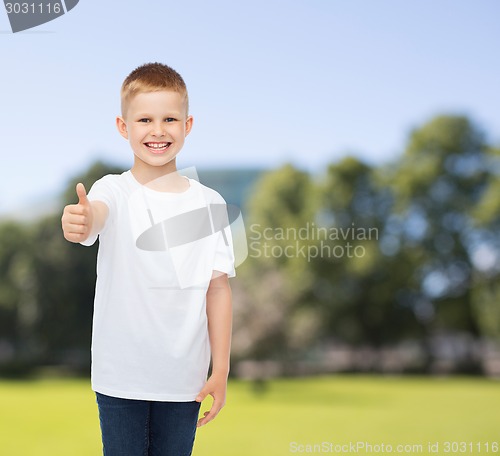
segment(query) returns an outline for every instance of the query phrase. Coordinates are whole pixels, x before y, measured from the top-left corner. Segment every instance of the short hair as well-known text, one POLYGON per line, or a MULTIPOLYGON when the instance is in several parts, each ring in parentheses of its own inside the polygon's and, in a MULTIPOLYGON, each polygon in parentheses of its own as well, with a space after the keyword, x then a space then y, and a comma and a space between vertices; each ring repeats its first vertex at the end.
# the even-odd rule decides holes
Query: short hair
POLYGON ((189 105, 187 87, 181 75, 169 66, 156 62, 141 65, 135 69, 127 76, 122 85, 121 90, 121 107, 122 115, 124 115, 128 104, 133 97, 138 94, 166 90, 172 90, 184 96, 186 104, 186 115, 189 111, 189 105))

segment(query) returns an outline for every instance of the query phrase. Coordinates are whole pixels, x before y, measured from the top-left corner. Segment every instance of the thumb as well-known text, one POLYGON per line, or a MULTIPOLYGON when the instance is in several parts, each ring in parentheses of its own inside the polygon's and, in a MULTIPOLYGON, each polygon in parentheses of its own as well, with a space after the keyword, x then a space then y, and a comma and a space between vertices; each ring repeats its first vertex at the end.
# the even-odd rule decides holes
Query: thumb
POLYGON ((208 388, 204 387, 199 393, 195 400, 196 402, 200 402, 200 403, 206 398, 209 393, 208 388))
POLYGON ((82 183, 78 183, 76 187, 76 192, 79 199, 79 200, 78 204, 87 205, 89 204, 85 187, 82 183))

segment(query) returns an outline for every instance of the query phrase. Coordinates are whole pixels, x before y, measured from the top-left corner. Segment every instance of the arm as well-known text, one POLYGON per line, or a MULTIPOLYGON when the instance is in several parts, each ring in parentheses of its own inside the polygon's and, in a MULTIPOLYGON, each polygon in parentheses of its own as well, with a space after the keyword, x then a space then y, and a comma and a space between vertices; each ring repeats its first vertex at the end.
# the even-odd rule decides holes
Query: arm
POLYGON ((203 417, 198 422, 198 427, 202 426, 215 418, 224 405, 226 397, 227 379, 229 372, 229 367, 232 321, 232 308, 231 291, 227 274, 222 274, 215 270, 206 295, 207 304, 208 329, 212 355, 212 374, 195 401, 201 402, 209 394, 214 398, 210 411, 205 412, 203 417))
POLYGON ((76 243, 83 242, 92 236, 100 232, 104 225, 108 215, 108 208, 106 204, 100 201, 95 201, 91 202, 88 200, 85 188, 80 182, 76 187, 76 192, 80 202, 65 207, 61 221, 65 239, 71 242, 76 243))

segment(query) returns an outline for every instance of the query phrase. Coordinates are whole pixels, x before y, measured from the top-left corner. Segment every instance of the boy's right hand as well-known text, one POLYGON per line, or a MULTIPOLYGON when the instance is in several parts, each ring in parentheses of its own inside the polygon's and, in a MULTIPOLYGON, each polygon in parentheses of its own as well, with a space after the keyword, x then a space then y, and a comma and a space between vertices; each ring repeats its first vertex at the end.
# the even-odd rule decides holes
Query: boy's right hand
POLYGON ((67 205, 64 209, 61 221, 65 239, 74 243, 84 242, 89 236, 91 232, 93 221, 93 212, 90 202, 87 197, 86 190, 82 183, 78 183, 76 187, 76 192, 79 199, 78 204, 67 205))

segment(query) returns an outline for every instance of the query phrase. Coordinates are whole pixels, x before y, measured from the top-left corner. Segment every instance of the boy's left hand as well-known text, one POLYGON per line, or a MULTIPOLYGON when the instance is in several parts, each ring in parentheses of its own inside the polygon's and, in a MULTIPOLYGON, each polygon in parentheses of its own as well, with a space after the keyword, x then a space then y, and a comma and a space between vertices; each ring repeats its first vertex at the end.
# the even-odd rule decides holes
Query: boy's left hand
POLYGON ((213 398, 213 402, 209 411, 204 412, 204 417, 198 420, 197 427, 200 427, 206 424, 215 418, 225 404, 227 384, 227 377, 215 375, 213 374, 207 381, 205 385, 196 398, 196 402, 201 402, 210 394, 213 398))

